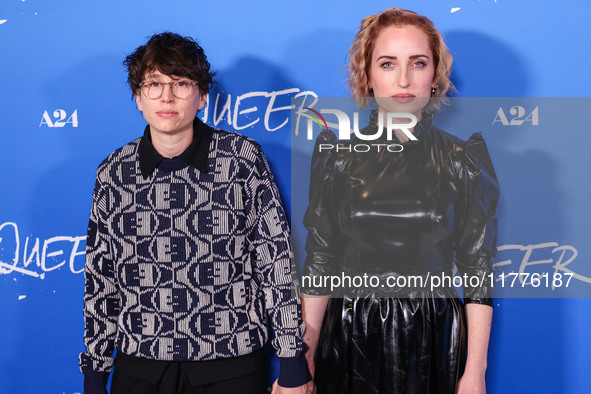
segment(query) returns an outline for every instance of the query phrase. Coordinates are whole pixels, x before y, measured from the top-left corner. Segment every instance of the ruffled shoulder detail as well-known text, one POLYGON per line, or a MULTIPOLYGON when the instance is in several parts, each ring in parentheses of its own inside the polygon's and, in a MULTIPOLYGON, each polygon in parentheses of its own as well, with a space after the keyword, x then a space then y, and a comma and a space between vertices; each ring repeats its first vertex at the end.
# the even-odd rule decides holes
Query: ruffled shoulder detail
POLYGON ((483 171, 485 176, 495 183, 498 188, 498 184, 496 176, 485 141, 480 132, 471 135, 469 139, 466 141, 464 150, 468 165, 470 166, 472 171, 477 173, 483 171))

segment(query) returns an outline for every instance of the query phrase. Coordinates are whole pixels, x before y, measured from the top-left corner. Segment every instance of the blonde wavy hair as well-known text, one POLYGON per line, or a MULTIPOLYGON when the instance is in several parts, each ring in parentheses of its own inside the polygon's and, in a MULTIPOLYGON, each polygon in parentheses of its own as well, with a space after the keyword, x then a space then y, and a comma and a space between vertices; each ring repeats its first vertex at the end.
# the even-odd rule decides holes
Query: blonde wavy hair
POLYGON ((348 61, 346 67, 348 74, 348 83, 349 89, 361 109, 365 109, 373 95, 369 86, 370 77, 371 61, 376 39, 383 29, 392 26, 416 26, 426 34, 432 53, 435 68, 434 79, 436 89, 428 106, 439 109, 440 104, 447 104, 448 100, 446 96, 449 92, 455 90, 450 80, 453 57, 446 45, 441 34, 427 17, 419 15, 412 11, 398 8, 390 8, 375 15, 368 16, 362 20, 360 28, 355 37, 348 53, 348 61))

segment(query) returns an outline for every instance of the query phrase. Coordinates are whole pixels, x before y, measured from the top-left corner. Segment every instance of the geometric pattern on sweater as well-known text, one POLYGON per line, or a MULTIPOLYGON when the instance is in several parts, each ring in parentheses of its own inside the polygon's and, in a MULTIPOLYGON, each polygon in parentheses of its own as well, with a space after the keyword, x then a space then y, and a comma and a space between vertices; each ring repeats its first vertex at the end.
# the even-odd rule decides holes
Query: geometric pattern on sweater
POLYGON ((208 158, 208 173, 203 173, 178 158, 163 161, 146 180, 141 175, 138 157, 139 138, 114 152, 98 167, 88 231, 85 276, 85 344, 88 351, 80 355, 81 371, 109 372, 113 364, 112 354, 115 347, 123 353, 151 359, 181 361, 208 360, 248 354, 262 347, 268 339, 267 324, 275 330, 273 344, 279 357, 297 357, 302 351, 303 323, 299 317, 299 300, 295 296, 289 230, 276 185, 259 145, 248 137, 214 128, 208 158))

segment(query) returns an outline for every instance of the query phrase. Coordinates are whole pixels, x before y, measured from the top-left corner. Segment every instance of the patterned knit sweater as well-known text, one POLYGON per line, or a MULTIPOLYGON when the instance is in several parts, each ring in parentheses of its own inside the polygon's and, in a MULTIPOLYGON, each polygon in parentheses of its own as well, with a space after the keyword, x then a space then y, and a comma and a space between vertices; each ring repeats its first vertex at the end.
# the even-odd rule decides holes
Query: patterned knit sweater
POLYGON ((112 368, 114 347, 126 354, 150 359, 179 361, 210 360, 248 354, 262 347, 268 339, 267 324, 276 332, 273 344, 281 361, 291 364, 302 356, 303 324, 293 286, 289 230, 276 186, 260 146, 252 140, 239 134, 211 128, 200 122, 199 128, 207 127, 211 136, 206 172, 202 172, 179 158, 164 160, 145 180, 140 169, 138 154, 140 138, 112 153, 98 168, 87 238, 86 282, 84 315, 86 352, 80 355, 81 370, 85 373, 108 372, 112 368))

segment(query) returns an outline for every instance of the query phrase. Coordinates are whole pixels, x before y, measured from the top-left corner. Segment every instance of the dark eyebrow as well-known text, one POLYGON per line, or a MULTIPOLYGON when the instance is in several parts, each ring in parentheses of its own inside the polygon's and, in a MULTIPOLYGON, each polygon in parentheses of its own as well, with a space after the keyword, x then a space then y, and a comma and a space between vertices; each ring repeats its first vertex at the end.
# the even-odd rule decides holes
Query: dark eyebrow
MULTIPOLYGON (((420 54, 416 55, 413 55, 409 57, 410 59, 425 58, 429 59, 429 56, 420 54)), ((377 60, 386 59, 391 59, 396 60, 397 58, 396 56, 382 55, 384 56, 380 56, 377 60)))
MULTIPOLYGON (((156 81, 156 80, 165 75, 151 74, 150 74, 145 77, 151 79, 155 82, 162 82, 160 81, 156 81)), ((186 77, 180 77, 174 78, 172 77, 170 78, 174 80, 172 81, 190 80, 190 78, 186 77)))

